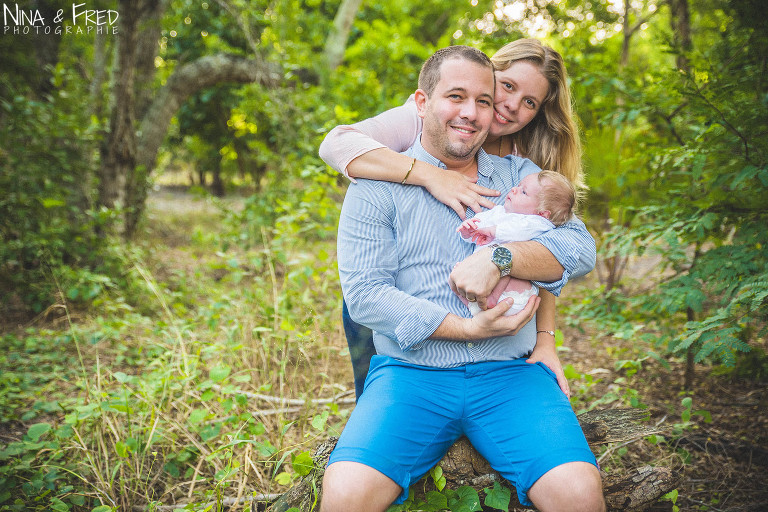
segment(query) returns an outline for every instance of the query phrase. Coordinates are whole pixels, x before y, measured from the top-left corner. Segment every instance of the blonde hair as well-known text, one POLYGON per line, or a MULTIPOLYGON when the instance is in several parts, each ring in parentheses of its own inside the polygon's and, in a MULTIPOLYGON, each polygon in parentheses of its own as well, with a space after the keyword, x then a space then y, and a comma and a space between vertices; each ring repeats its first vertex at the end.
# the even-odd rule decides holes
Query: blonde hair
POLYGON ((569 220, 575 213, 581 198, 581 193, 570 180, 561 174, 549 170, 538 172, 538 180, 540 187, 538 207, 539 212, 547 211, 551 212, 548 218, 555 226, 561 225, 569 220))
POLYGON ((534 39, 521 39, 506 44, 490 58, 496 70, 507 70, 515 61, 525 60, 536 66, 549 83, 549 90, 541 105, 540 110, 531 122, 518 132, 508 135, 512 138, 513 146, 521 155, 528 158, 542 168, 550 169, 564 175, 578 189, 586 188, 583 180, 581 160, 581 145, 572 107, 570 91, 567 82, 567 74, 561 55, 551 48, 534 39))

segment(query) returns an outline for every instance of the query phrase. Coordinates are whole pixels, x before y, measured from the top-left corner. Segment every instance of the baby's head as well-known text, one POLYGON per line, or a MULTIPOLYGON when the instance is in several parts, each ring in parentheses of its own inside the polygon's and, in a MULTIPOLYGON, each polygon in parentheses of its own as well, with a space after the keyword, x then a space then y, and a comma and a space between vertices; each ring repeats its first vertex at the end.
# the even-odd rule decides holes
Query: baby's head
POLYGON ((542 171, 538 173, 529 175, 522 179, 519 185, 511 190, 506 199, 504 205, 505 211, 513 213, 540 215, 548 219, 557 226, 561 225, 571 218, 574 213, 577 201, 577 194, 574 186, 561 174, 551 171, 542 171))

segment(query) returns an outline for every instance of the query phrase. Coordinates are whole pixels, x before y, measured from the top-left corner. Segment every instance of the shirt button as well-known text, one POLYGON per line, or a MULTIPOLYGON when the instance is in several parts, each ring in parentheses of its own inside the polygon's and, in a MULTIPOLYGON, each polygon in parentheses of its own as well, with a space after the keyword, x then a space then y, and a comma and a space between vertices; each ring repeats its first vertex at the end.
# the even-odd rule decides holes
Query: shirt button
POLYGON ((474 343, 470 342, 468 344, 467 342, 467 347, 470 348, 474 347, 474 343))

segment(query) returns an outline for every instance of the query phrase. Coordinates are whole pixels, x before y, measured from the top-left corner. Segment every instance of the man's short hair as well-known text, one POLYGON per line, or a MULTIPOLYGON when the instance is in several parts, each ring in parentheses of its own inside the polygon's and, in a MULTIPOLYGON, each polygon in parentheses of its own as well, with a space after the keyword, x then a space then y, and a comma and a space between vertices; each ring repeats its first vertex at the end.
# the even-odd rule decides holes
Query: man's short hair
POLYGON ((441 78, 440 69, 443 62, 451 58, 465 59, 479 64, 493 70, 493 66, 488 56, 481 51, 471 47, 463 45, 455 45, 443 48, 434 53, 423 65, 420 72, 418 82, 418 88, 424 91, 429 96, 432 94, 441 78))

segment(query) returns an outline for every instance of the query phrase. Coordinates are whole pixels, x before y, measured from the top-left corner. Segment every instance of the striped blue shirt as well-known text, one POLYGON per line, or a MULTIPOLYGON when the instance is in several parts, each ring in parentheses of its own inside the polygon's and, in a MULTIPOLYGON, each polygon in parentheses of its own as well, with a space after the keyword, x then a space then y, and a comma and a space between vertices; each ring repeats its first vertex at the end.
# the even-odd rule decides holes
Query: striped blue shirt
MULTIPOLYGON (((468 309, 449 288, 448 279, 454 264, 468 257, 473 252, 473 245, 465 243, 455 230, 462 220, 452 209, 439 202, 423 187, 360 179, 349 186, 342 209, 338 237, 338 261, 342 290, 352 318, 374 330, 374 343, 378 353, 415 364, 436 367, 453 367, 480 361, 517 359, 528 355, 536 343, 535 322, 531 321, 515 335, 463 342, 428 339, 450 312, 461 317, 470 317, 468 309)), ((534 239, 549 249, 566 269, 562 278, 554 283, 535 283, 557 295, 570 277, 586 274, 595 266, 595 243, 582 222, 575 218, 564 225, 534 239)), ((541 170, 529 160, 513 156, 502 158, 488 155, 481 149, 478 154, 478 184, 501 191, 501 196, 489 198, 500 205, 504 202, 505 195, 527 175, 541 170)), ((445 169, 445 165, 425 151, 418 140, 405 154, 445 169)), ((466 215, 474 216, 469 208, 466 215)))

